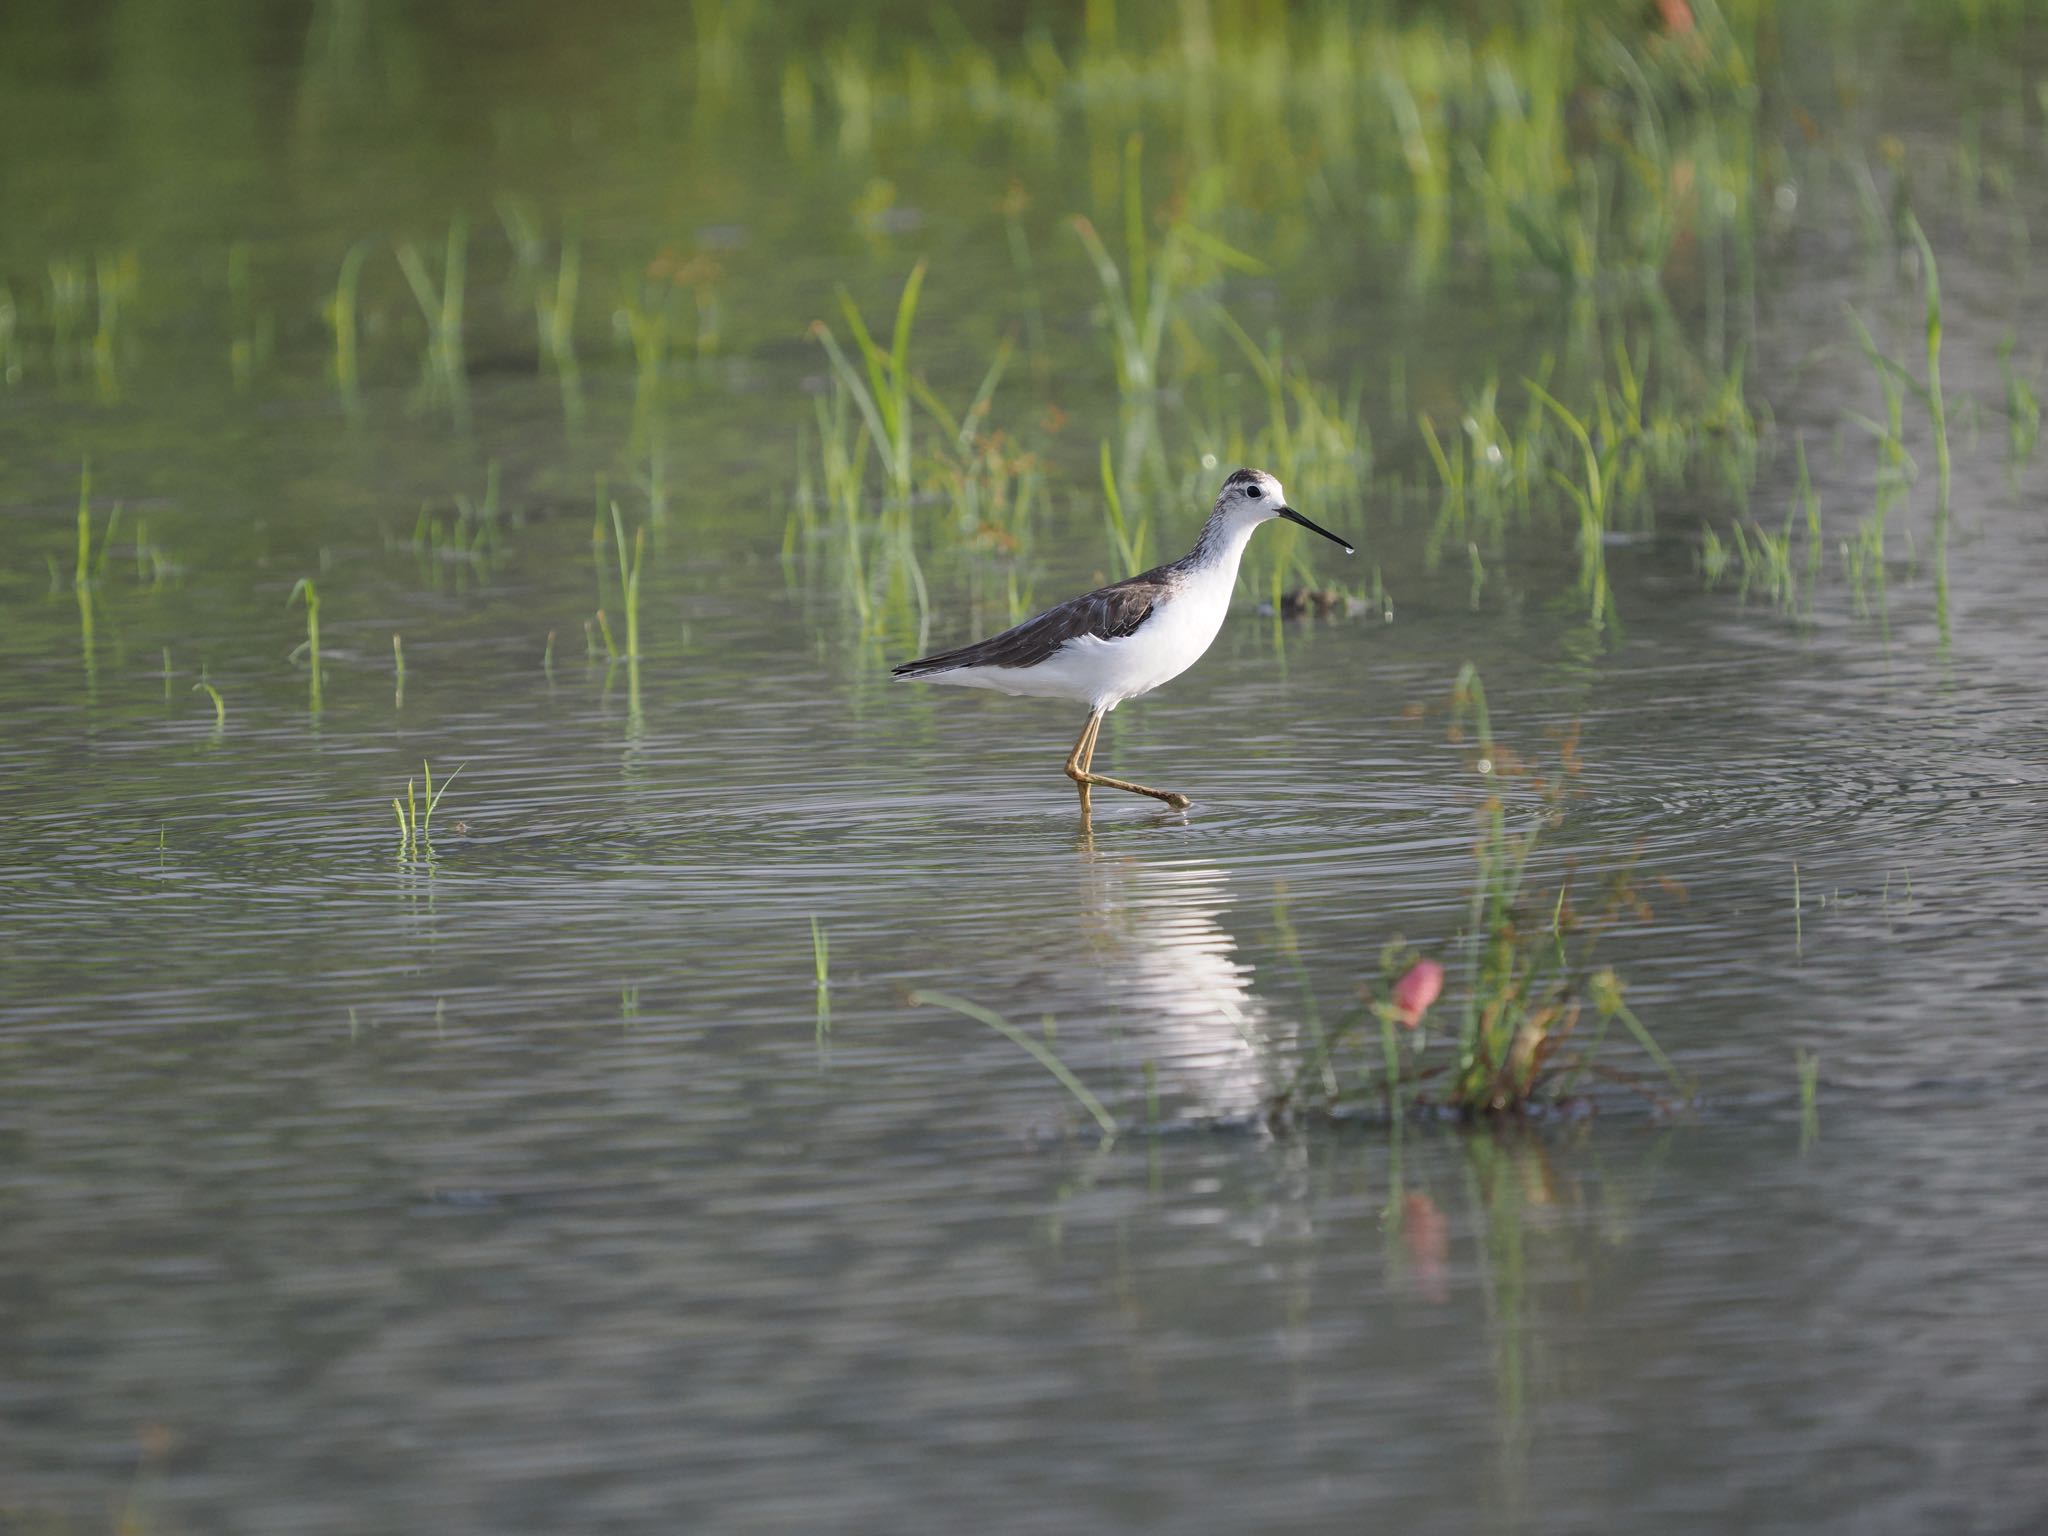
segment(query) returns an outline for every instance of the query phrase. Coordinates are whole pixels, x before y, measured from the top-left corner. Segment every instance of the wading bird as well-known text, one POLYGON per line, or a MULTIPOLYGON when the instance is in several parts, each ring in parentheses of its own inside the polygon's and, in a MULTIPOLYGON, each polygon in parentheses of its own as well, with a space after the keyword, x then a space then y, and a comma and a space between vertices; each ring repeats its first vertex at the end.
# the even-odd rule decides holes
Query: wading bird
POLYGON ((1280 482, 1262 471, 1241 468, 1228 475, 1193 550, 1179 559, 1063 603, 994 637, 896 666, 894 677, 997 690, 1010 695, 1067 699, 1087 704, 1091 712, 1064 769, 1077 785, 1084 819, 1091 811, 1092 785, 1153 797, 1178 810, 1190 805, 1188 796, 1093 773, 1090 764, 1103 717, 1120 703, 1151 691, 1183 672, 1207 651, 1226 615, 1242 553, 1258 524, 1285 517, 1354 553, 1352 545, 1288 507, 1280 482))

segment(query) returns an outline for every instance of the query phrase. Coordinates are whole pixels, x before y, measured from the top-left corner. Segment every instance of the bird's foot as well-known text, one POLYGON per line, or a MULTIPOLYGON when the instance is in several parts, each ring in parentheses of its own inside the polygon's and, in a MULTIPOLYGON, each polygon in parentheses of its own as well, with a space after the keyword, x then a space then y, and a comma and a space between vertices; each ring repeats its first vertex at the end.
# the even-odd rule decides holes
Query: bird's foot
POLYGON ((1162 790, 1076 768, 1071 762, 1067 772, 1082 788, 1084 802, 1089 786, 1111 788, 1153 798, 1176 810, 1184 810, 1192 804, 1188 796, 1175 792, 1162 790))

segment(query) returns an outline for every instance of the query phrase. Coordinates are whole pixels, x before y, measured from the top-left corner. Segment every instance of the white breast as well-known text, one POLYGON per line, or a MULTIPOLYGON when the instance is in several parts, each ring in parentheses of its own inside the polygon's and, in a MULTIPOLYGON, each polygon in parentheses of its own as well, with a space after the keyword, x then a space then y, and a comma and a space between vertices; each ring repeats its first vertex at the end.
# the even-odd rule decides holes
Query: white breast
POLYGON ((1069 643, 1068 650, 1081 650, 1095 670, 1100 685, 1089 702, 1106 709, 1158 687, 1191 667, 1212 644, 1227 614, 1232 587, 1228 573, 1203 572, 1179 587, 1171 598, 1158 605, 1134 634, 1110 640, 1085 639, 1069 643))
POLYGON ((1235 569, 1212 569, 1195 572, 1154 609, 1132 635, 1108 639, 1084 636, 1069 641, 1041 663, 1027 668, 985 667, 960 668, 930 676, 932 683, 987 688, 1013 695, 1069 699, 1106 712, 1125 700, 1148 692, 1185 671, 1208 650, 1227 614, 1235 569))

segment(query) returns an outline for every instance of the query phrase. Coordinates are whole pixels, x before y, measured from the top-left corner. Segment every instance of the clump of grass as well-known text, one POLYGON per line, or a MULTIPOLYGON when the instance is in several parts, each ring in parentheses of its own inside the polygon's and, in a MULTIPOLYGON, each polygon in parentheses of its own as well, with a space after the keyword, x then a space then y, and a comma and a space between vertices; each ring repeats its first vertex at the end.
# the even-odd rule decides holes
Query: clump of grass
POLYGON ((1497 546, 1512 514, 1527 514, 1539 476, 1538 465, 1545 450, 1545 405, 1532 395, 1528 403, 1528 419, 1519 432, 1501 415, 1499 380, 1491 377, 1468 397, 1456 431, 1446 430, 1440 437, 1435 421, 1426 411, 1415 417, 1441 488, 1437 518, 1425 546, 1425 559, 1433 569, 1446 546, 1478 536, 1497 546))
POLYGON ((1875 593, 1877 610, 1881 614, 1886 613, 1885 520, 1881 511, 1862 518, 1853 535, 1842 540, 1841 551, 1845 571, 1850 582, 1854 609, 1859 617, 1868 617, 1872 611, 1871 596, 1875 593))
POLYGON ((113 540, 122 518, 122 504, 117 502, 112 506, 95 555, 91 524, 91 464, 88 456, 81 463, 79 498, 76 515, 76 555, 73 586, 82 591, 105 577, 109 566, 113 540))
POLYGON ((429 398, 444 400, 459 423, 467 420, 467 383, 464 340, 467 224, 458 216, 449 226, 439 282, 435 279, 418 247, 409 241, 398 245, 395 257, 418 304, 428 337, 422 354, 423 379, 429 398))
POLYGON ((1747 530, 1739 522, 1732 530, 1736 560, 1741 573, 1740 595, 1746 597, 1752 588, 1758 589, 1782 609, 1789 608, 1796 601, 1797 587, 1791 557, 1791 519, 1789 513, 1785 527, 1776 535, 1753 521, 1747 530))
POLYGON ((1942 307, 1937 264, 1931 247, 1917 219, 1909 212, 1906 217, 1907 229, 1918 250, 1921 259, 1925 312, 1924 327, 1926 380, 1920 392, 1927 405, 1935 448, 1937 484, 1935 570, 1937 622, 1945 639, 1949 629, 1948 543, 1951 508, 1951 463, 1946 408, 1940 365, 1943 334, 1942 307))
POLYGON ((332 373, 345 409, 353 413, 360 405, 359 384, 358 318, 361 273, 371 249, 371 241, 361 240, 352 245, 343 258, 334 289, 324 308, 324 315, 333 336, 332 373))
POLYGON ((1801 437, 1796 443, 1798 483, 1782 527, 1775 534, 1753 519, 1747 526, 1737 521, 1731 531, 1732 544, 1724 544, 1710 527, 1704 529, 1698 562, 1709 588, 1717 584, 1732 564, 1739 573, 1738 595, 1746 599, 1752 590, 1760 591, 1785 614, 1798 614, 1802 600, 1810 615, 1822 550, 1822 532, 1818 506, 1801 437), (1802 518, 1805 538, 1803 576, 1793 558, 1795 527, 1802 518))
POLYGON ((300 578, 286 598, 288 607, 294 602, 303 602, 306 618, 306 640, 292 652, 293 659, 303 652, 307 657, 310 670, 310 707, 316 714, 322 706, 322 675, 320 633, 320 600, 316 584, 312 578, 300 578))
POLYGON ((423 760, 424 807, 415 789, 416 781, 409 776, 403 800, 394 796, 391 803, 400 831, 399 855, 401 859, 416 857, 423 852, 431 856, 431 820, 440 800, 466 764, 460 765, 446 777, 439 788, 435 788, 430 761, 423 760))
MULTIPOLYGON (((1304 987, 1302 1051, 1266 1103, 1266 1122, 1277 1130, 1309 1120, 1382 1112, 1396 1120, 1418 1109, 1474 1122, 1515 1118, 1581 1106, 1580 1085, 1589 1077, 1613 1082, 1661 1107, 1690 1098, 1693 1090, 1628 1003, 1620 973, 1595 957, 1597 942, 1619 922, 1648 920, 1653 910, 1627 866, 1604 879, 1590 905, 1575 900, 1569 871, 1554 889, 1538 889, 1530 873, 1544 835, 1561 817, 1580 764, 1573 735, 1560 740, 1554 771, 1524 761, 1493 738, 1481 683, 1469 663, 1460 673, 1452 704, 1453 739, 1470 749, 1472 770, 1486 787, 1477 808, 1476 868, 1464 929, 1453 945, 1461 995, 1445 1005, 1458 1019, 1443 1047, 1435 1050, 1425 1016, 1438 997, 1448 970, 1395 938, 1381 951, 1380 980, 1361 989, 1359 1005, 1332 1023, 1304 987), (1664 1080, 1669 1096, 1605 1059, 1616 1022, 1664 1080)), ((1052 1073, 1111 1139, 1116 1121, 1049 1046, 986 1008, 947 993, 922 991, 910 1000, 940 1005, 998 1029, 1052 1073)), ((1275 923, 1300 975, 1296 944, 1282 908, 1275 923)))
POLYGON ((1091 221, 1077 215, 1072 224, 1097 273, 1109 317, 1120 394, 1128 397, 1157 387, 1160 353, 1174 294, 1175 265, 1166 252, 1154 253, 1148 232, 1142 190, 1142 137, 1132 133, 1124 144, 1122 186, 1127 270, 1120 269, 1091 221))
POLYGON ((920 260, 911 271, 900 294, 890 344, 886 350, 874 339, 851 296, 843 288, 839 295, 842 313, 862 360, 863 370, 857 370, 826 322, 814 320, 811 331, 824 347, 834 374, 858 408, 887 483, 899 502, 909 502, 913 486, 913 388, 908 359, 909 341, 928 264, 920 260))
POLYGON ((574 321, 580 275, 580 250, 576 242, 565 239, 561 245, 552 282, 535 290, 534 301, 541 353, 555 368, 560 381, 565 417, 572 423, 580 420, 582 409, 579 368, 574 342, 574 321))
POLYGON ((670 291, 629 275, 620 278, 618 307, 615 312, 615 326, 629 343, 635 362, 635 428, 643 426, 659 401, 662 381, 668 365, 672 322, 669 306, 670 291))
POLYGON ((1379 1105, 1396 1115, 1419 1106, 1474 1121, 1568 1107, 1588 1075, 1617 1082, 1659 1103, 1657 1092, 1602 1059, 1611 1027, 1618 1020, 1681 1101, 1691 1090, 1627 1002, 1619 973, 1595 959, 1597 940, 1618 921, 1647 917, 1650 907, 1627 868, 1608 878, 1589 911, 1574 901, 1569 875, 1554 890, 1536 889, 1529 872, 1546 831, 1560 819, 1578 769, 1576 742, 1563 739, 1554 771, 1525 762, 1494 739, 1477 671, 1468 664, 1461 672, 1453 698, 1453 737, 1470 745, 1473 769, 1487 786, 1478 807, 1475 876, 1461 938, 1463 1003, 1448 1051, 1431 1053, 1429 1032, 1401 980, 1416 969, 1420 957, 1397 939, 1382 952, 1382 984, 1366 989, 1361 1007, 1326 1032, 1270 1106, 1272 1118, 1282 1122, 1301 1113, 1341 1114, 1364 1105, 1379 1105), (1378 1059, 1338 1067, 1341 1050, 1371 1026, 1378 1059), (1333 1075, 1346 1084, 1333 1094, 1327 1086, 1333 1075), (1523 793, 1511 809, 1509 785, 1523 793))
POLYGON ((1579 513, 1577 544, 1580 558, 1580 586, 1592 624, 1597 628, 1615 616, 1605 561, 1605 543, 1609 525, 1609 492, 1622 444, 1611 440, 1602 452, 1597 450, 1585 422, 1532 378, 1524 381, 1526 388, 1551 411, 1570 434, 1581 455, 1585 476, 1583 485, 1565 471, 1553 468, 1550 473, 1556 484, 1569 496, 1579 513))
POLYGON ((1859 413, 1850 413, 1848 419, 1871 434, 1879 446, 1875 515, 1879 524, 1878 543, 1882 544, 1882 522, 1889 508, 1918 480, 1919 468, 1904 442, 1904 400, 1910 377, 1902 365, 1882 352, 1861 316, 1851 309, 1848 315, 1857 332, 1861 348, 1876 374, 1885 406, 1885 418, 1881 423, 1859 413))
POLYGON ((1110 445, 1106 439, 1101 444, 1100 458, 1101 476, 1104 499, 1104 517, 1114 560, 1126 576, 1135 574, 1149 567, 1149 517, 1140 516, 1134 529, 1125 519, 1121 494, 1113 468, 1110 445))
POLYGON ((1044 476, 1038 455, 1018 448, 1004 432, 988 429, 993 400, 1015 352, 1014 338, 1006 338, 998 347, 967 407, 956 415, 921 377, 912 378, 912 391, 938 430, 936 442, 924 458, 925 478, 919 485, 920 498, 942 499, 952 510, 957 532, 1012 554, 1019 548, 1025 524, 1043 491, 1044 476))
POLYGON ((2018 372, 2012 360, 2017 337, 2008 334, 1999 347, 1999 357, 2005 385, 2008 427, 2009 473, 2015 482, 2031 461, 2038 440, 2041 423, 2041 405, 2033 383, 2018 372))
MULTIPOLYGON (((804 456, 795 514, 785 533, 785 551, 792 551, 801 532, 817 530, 812 509, 821 503, 833 518, 839 559, 862 635, 875 635, 887 617, 908 621, 913 606, 920 645, 929 631, 930 599, 916 547, 912 505, 922 499, 948 501, 963 520, 1000 503, 1008 508, 1012 466, 1001 448, 979 453, 980 425, 1008 360, 1009 347, 1001 347, 965 412, 955 416, 910 369, 909 341, 927 267, 920 261, 905 281, 887 348, 875 338, 848 294, 840 292, 842 311, 860 361, 858 368, 829 325, 815 320, 810 330, 828 354, 832 388, 815 410, 823 496, 809 479, 809 455, 804 456), (915 407, 922 405, 951 446, 915 459, 915 407), (870 518, 864 481, 871 455, 881 473, 884 488, 877 514, 870 518), (919 465, 928 465, 927 498, 920 498, 919 465)), ((1015 537, 999 524, 988 530, 1000 542, 1015 537)))
POLYGON ((555 367, 561 384, 565 416, 573 425, 581 413, 579 373, 575 348, 574 325, 580 278, 580 246, 566 235, 559 244, 552 273, 547 270, 548 245, 531 210, 516 198, 502 197, 496 201, 500 219, 514 255, 515 273, 510 296, 514 304, 531 304, 540 362, 555 367))
POLYGON ((412 547, 421 561, 423 574, 433 571, 434 563, 454 562, 484 570, 503 547, 501 516, 501 479, 499 462, 494 458, 487 464, 484 490, 480 499, 460 491, 453 497, 452 512, 438 509, 431 503, 423 503, 411 536, 412 547))
POLYGON ((1936 500, 1934 568, 1937 625, 1945 642, 1950 630, 1948 561, 1952 470, 1947 411, 1940 364, 1943 336, 1942 305, 1937 264, 1931 247, 1915 216, 1904 214, 1905 229, 1920 257, 1924 310, 1924 381, 1916 380, 1903 363, 1883 353, 1859 314, 1848 311, 1862 348, 1877 375, 1886 405, 1886 419, 1881 424, 1854 412, 1848 418, 1871 433, 1880 445, 1876 508, 1852 546, 1845 546, 1845 559, 1861 608, 1866 584, 1874 579, 1880 587, 1887 511, 1918 478, 1918 468, 1904 444, 1904 401, 1909 392, 1926 407, 1935 454, 1936 500))
POLYGON ((1207 360, 1189 322, 1187 298, 1227 270, 1250 274, 1266 272, 1265 264, 1199 228, 1191 218, 1177 214, 1157 239, 1152 236, 1142 186, 1143 138, 1132 133, 1124 141, 1117 179, 1123 227, 1124 263, 1120 266, 1092 221, 1079 213, 1070 220, 1101 286, 1122 422, 1118 478, 1125 495, 1169 488, 1171 482, 1159 430, 1164 345, 1169 332, 1179 335, 1182 350, 1192 360, 1207 360))

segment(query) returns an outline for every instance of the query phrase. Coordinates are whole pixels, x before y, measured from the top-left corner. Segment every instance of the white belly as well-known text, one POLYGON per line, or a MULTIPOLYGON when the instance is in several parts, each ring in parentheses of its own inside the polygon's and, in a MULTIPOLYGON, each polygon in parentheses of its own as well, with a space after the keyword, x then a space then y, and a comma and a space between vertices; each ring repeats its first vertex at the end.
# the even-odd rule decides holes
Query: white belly
POLYGON ((1109 639, 1086 636, 1071 640, 1043 662, 1029 668, 972 667, 931 675, 928 682, 987 688, 1013 695, 1069 699, 1105 712, 1126 699, 1142 695, 1181 674, 1205 653, 1219 631, 1232 593, 1231 572, 1216 579, 1191 581, 1156 608, 1132 635, 1109 639))

